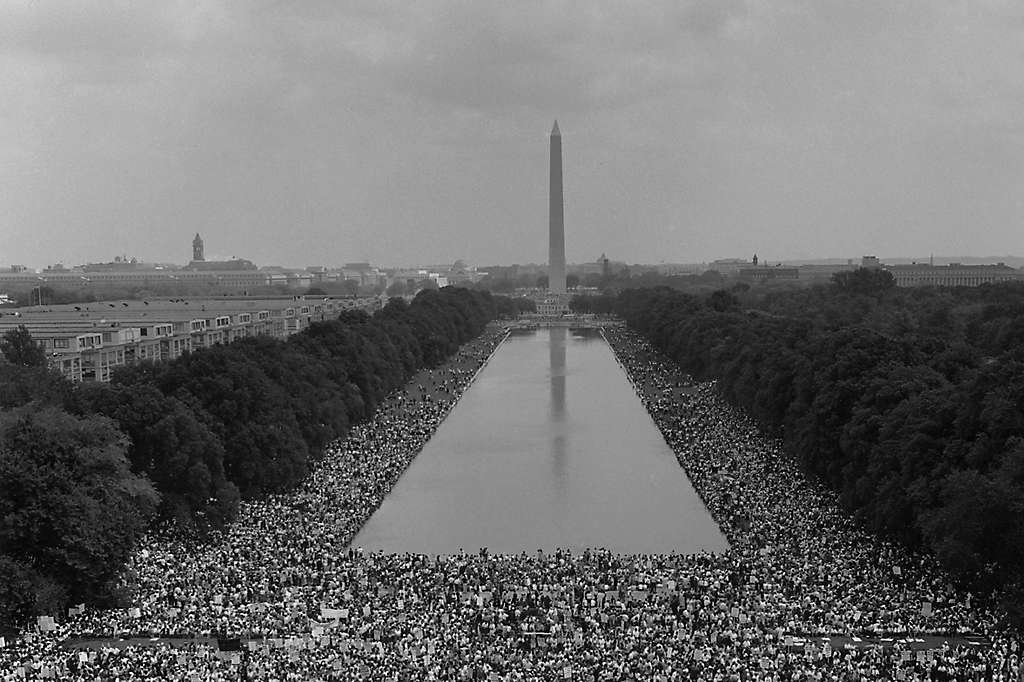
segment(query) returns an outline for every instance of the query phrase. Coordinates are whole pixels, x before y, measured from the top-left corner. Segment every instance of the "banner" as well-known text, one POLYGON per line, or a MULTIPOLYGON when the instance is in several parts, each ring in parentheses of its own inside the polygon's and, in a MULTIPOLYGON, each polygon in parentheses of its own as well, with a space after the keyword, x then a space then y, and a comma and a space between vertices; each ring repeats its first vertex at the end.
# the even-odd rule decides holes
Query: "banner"
POLYGON ((329 608, 322 606, 320 610, 322 620, 337 620, 347 618, 348 613, 348 609, 329 608))
POLYGON ((218 650, 222 652, 232 652, 241 650, 241 642, 239 638, 217 638, 218 650))

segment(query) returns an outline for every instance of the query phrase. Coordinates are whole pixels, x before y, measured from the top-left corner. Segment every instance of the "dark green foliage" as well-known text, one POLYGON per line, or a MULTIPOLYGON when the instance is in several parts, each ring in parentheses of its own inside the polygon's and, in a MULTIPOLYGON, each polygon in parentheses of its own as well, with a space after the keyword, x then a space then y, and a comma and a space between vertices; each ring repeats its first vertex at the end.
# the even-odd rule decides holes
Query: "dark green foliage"
POLYGON ((146 479, 131 472, 126 456, 127 440, 110 420, 99 416, 75 417, 55 407, 10 411, 0 419, 0 548, 0 585, 0 624, 18 623, 38 613, 58 614, 70 602, 87 600, 99 603, 111 597, 112 583, 137 538, 142 534, 158 503, 158 495, 146 479))
POLYGON ((707 305, 717 312, 724 312, 737 309, 739 302, 735 295, 725 290, 716 290, 707 300, 707 305))
POLYGON ((0 408, 16 408, 0 414, 0 630, 35 614, 57 614, 71 602, 103 602, 112 599, 111 582, 153 514, 203 534, 233 518, 241 496, 254 497, 290 489, 308 472, 311 460, 327 443, 348 433, 350 425, 367 418, 386 395, 404 384, 418 369, 438 364, 476 335, 497 315, 515 315, 515 303, 483 292, 448 287, 421 292, 410 304, 395 298, 377 316, 348 311, 337 320, 317 323, 283 341, 259 336, 191 353, 171 362, 120 368, 111 384, 71 385, 44 368, 0 363, 0 408))
MULTIPOLYGON (((503 296, 495 296, 493 300, 495 304, 496 317, 499 319, 513 319, 523 313, 536 313, 536 302, 531 298, 524 296, 509 297, 503 296)), ((477 286, 477 290, 482 291, 490 291, 486 287, 477 286)))
POLYGON ((723 396, 747 410, 770 432, 777 434, 807 472, 838 492, 841 503, 872 529, 929 550, 957 575, 987 587, 1019 585, 1024 574, 1024 343, 1024 287, 1017 284, 961 289, 896 289, 885 272, 861 270, 836 275, 832 285, 777 292, 751 299, 749 291, 721 291, 699 298, 666 288, 623 291, 618 298, 618 313, 697 378, 717 379, 723 396))
POLYGON ((34 401, 39 401, 51 404, 61 404, 72 390, 72 384, 57 372, 44 367, 30 367, 0 363, 0 410, 22 406, 34 401))
POLYGON ((229 346, 217 346, 184 356, 177 361, 157 366, 153 384, 163 395, 175 397, 203 418, 223 448, 223 465, 228 479, 237 485, 243 496, 283 490, 307 474, 308 446, 303 438, 286 391, 282 385, 272 380, 265 368, 278 359, 253 347, 261 339, 245 339, 229 346))
POLYGON ((96 412, 112 419, 129 439, 128 457, 133 471, 147 476, 161 493, 160 515, 186 526, 194 520, 202 531, 221 525, 226 520, 234 516, 239 498, 237 487, 227 480, 223 469, 224 449, 219 438, 179 400, 164 395, 155 386, 142 383, 125 386, 94 384, 80 386, 73 396, 75 412, 96 412))
POLYGON ((582 314, 609 314, 614 313, 615 297, 608 295, 585 296, 575 295, 570 301, 569 305, 572 312, 582 314))
POLYGON ((46 363, 46 356, 42 347, 35 342, 27 328, 20 324, 17 328, 9 330, 0 337, 0 352, 8 362, 16 366, 29 367, 44 367, 46 363))
POLYGON ((72 402, 77 413, 97 412, 114 418, 132 440, 131 457, 134 471, 147 473, 165 495, 162 515, 184 521, 191 516, 202 525, 216 525, 232 516, 239 494, 244 498, 288 490, 307 474, 311 460, 330 441, 346 435, 350 426, 369 417, 387 394, 400 387, 420 368, 440 363, 463 343, 480 334, 488 321, 513 307, 507 299, 495 299, 489 293, 450 287, 422 291, 411 303, 395 297, 374 317, 362 311, 346 311, 336 320, 317 323, 284 341, 257 336, 195 352, 172 362, 121 369, 110 386, 82 387, 72 402))
POLYGON ((863 294, 876 294, 895 287, 895 280, 890 272, 877 268, 860 268, 853 270, 836 272, 832 276, 832 284, 841 289, 851 292, 863 294))
POLYGON ((51 579, 33 570, 31 558, 16 559, 5 553, 0 553, 0 633, 16 632, 18 626, 24 625, 32 616, 55 611, 68 601, 67 593, 51 579))

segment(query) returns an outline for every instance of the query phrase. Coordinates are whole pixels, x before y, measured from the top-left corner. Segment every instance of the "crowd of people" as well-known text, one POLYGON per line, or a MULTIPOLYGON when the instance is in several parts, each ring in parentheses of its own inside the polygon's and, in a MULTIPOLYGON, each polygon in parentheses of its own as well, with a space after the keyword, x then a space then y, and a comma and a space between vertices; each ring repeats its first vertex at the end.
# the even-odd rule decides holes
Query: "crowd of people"
POLYGON ((484 550, 447 556, 365 553, 349 544, 504 337, 495 329, 461 349, 448 365, 418 377, 345 440, 332 446, 303 485, 293 492, 243 504, 238 519, 221 533, 199 542, 168 531, 152 533, 135 554, 124 579, 133 601, 127 609, 79 611, 41 632, 28 633, 0 649, 0 679, 362 680, 1023 680, 1021 641, 997 624, 997 615, 980 599, 952 585, 933 561, 863 532, 838 507, 834 495, 807 480, 772 440, 717 396, 713 384, 694 386, 630 330, 606 329, 605 336, 671 448, 731 545, 721 554, 614 555, 602 549, 494 555, 484 550), (216 637, 236 639, 240 651, 219 651, 216 637))

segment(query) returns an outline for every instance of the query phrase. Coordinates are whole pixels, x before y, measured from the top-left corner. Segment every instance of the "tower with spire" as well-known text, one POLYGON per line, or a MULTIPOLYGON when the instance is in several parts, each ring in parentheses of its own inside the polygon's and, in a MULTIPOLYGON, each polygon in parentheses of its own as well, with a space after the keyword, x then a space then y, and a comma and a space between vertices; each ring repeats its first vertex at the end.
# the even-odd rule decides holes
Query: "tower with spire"
POLYGON ((192 262, 201 262, 205 260, 204 255, 204 246, 203 241, 198 232, 196 234, 192 242, 193 254, 192 262))

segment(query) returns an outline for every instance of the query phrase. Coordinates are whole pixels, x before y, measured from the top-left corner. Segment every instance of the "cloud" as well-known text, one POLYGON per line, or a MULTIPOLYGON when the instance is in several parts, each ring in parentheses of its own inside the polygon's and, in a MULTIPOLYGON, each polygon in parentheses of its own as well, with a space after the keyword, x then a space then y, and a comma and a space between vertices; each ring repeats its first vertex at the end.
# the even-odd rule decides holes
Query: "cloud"
POLYGON ((462 3, 445 7, 420 27, 411 28, 416 49, 380 64, 383 76, 397 88, 439 105, 472 109, 493 116, 530 115, 539 112, 584 112, 598 108, 628 104, 655 92, 674 88, 693 76, 692 62, 699 59, 700 42, 724 29, 730 3, 688 5, 684 3, 647 4, 643 13, 621 3, 589 3, 581 5, 562 3, 504 4, 462 3))
POLYGON ((603 250, 628 260, 697 258, 748 253, 751 243, 769 238, 778 249, 865 250, 865 233, 902 251, 981 215, 993 240, 1010 243, 1020 207, 1003 197, 1023 180, 1021 3, 941 0, 683 0, 636 3, 310 1, 287 3, 104 0, 90 3, 9 2, 0 33, 0 144, 6 151, 0 162, 0 216, 34 263, 57 259, 30 245, 39 234, 67 247, 66 260, 107 257, 108 246, 130 240, 165 259, 179 253, 180 234, 209 231, 211 244, 244 238, 255 260, 301 262, 313 256, 279 239, 283 229, 336 249, 317 256, 408 262, 443 259, 453 250, 472 260, 525 261, 544 257, 527 232, 544 226, 546 134, 557 116, 565 135, 568 215, 590 240, 569 245, 589 258, 603 250))

